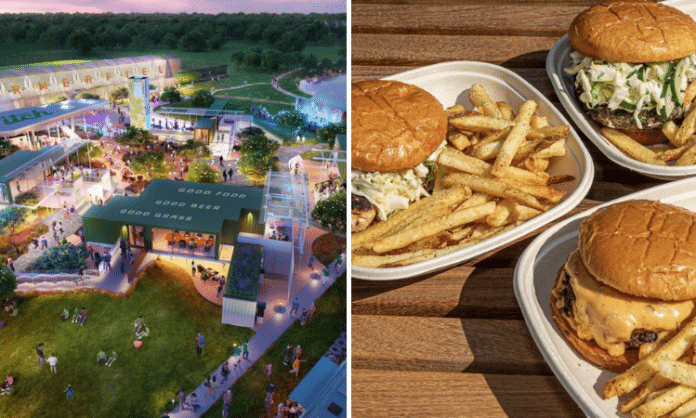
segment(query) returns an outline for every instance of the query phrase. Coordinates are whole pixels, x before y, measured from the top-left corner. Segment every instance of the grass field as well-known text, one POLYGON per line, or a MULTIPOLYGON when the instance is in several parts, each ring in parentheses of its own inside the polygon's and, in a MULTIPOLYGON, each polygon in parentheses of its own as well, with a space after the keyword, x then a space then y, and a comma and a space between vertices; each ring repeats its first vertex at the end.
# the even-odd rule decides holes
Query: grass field
MULTIPOLYGON (((269 381, 264 374, 264 366, 268 363, 272 363, 272 375, 270 381, 276 385, 278 392, 275 397, 273 413, 279 402, 284 402, 295 387, 328 349, 339 335, 346 330, 346 276, 345 274, 316 302, 317 310, 314 318, 303 326, 299 322, 295 322, 243 376, 232 386, 233 398, 230 410, 230 417, 267 417, 264 404, 266 386, 269 381), (299 377, 289 374, 291 368, 282 364, 286 346, 300 344, 304 352, 301 358, 305 360, 300 367, 299 377)), ((202 417, 207 418, 217 418, 221 416, 222 400, 220 400, 202 417)))
POLYGON ((220 308, 202 298, 195 289, 187 272, 167 263, 158 263, 139 281, 133 294, 125 299, 93 294, 66 294, 30 297, 20 300, 18 317, 10 319, 4 310, 0 315, 8 324, 0 333, 0 375, 13 374, 15 378, 16 395, 0 397, 0 416, 17 418, 92 417, 159 417, 180 386, 189 391, 198 386, 206 376, 232 354, 232 343, 240 343, 254 335, 252 330, 220 324, 220 308), (140 349, 133 348, 133 321, 141 314, 152 331, 140 349), (90 314, 84 326, 60 321, 59 316, 64 308, 72 309, 85 307, 90 314), (42 368, 37 365, 34 348, 41 341, 47 358, 54 351, 58 359, 57 374, 51 374, 47 365, 42 368), (115 349, 120 356, 112 367, 98 366, 95 357, 101 348, 108 354, 115 349), (200 357, 195 354, 195 334, 202 331, 206 337, 204 355, 200 357), (74 387, 76 402, 67 404, 63 391, 69 383, 74 387))

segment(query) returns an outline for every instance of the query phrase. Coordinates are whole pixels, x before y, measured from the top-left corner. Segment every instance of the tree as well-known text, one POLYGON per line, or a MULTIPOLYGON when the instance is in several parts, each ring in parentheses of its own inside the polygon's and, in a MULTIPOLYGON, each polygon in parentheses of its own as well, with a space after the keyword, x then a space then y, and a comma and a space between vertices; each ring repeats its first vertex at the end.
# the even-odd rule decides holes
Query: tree
POLYGON ((303 67, 308 70, 315 70, 317 67, 318 61, 315 55, 313 54, 309 54, 303 59, 302 64, 303 67))
POLYGON ((165 87, 163 92, 159 98, 164 102, 173 103, 177 103, 182 101, 182 96, 179 90, 172 86, 173 87, 165 87))
POLYGON ((295 138, 297 130, 305 125, 303 118, 296 112, 289 112, 280 117, 280 123, 281 126, 291 130, 291 140, 295 138))
POLYGON ((346 195, 345 191, 337 191, 329 196, 329 197, 318 202, 312 211, 312 218, 331 232, 345 235, 346 231, 346 221, 347 217, 346 208, 346 195))
POLYGON ((177 45, 178 41, 178 38, 173 33, 169 32, 164 35, 165 36, 161 39, 160 44, 169 49, 175 49, 177 45))
POLYGON ((207 108, 211 106, 215 100, 210 91, 203 89, 194 92, 192 103, 194 107, 207 108))
POLYGON ((100 98, 100 96, 88 92, 84 92, 80 94, 79 93, 78 98, 82 99, 97 100, 101 99, 100 98))
POLYGON ((266 68, 269 72, 278 69, 280 65, 281 61, 283 57, 283 53, 275 49, 266 49, 262 51, 261 61, 261 65, 266 68))
POLYGON ((177 83, 179 83, 179 85, 186 85, 191 84, 196 82, 200 76, 197 72, 189 71, 181 71, 176 75, 177 83))
POLYGON ((192 30, 187 33, 182 37, 179 45, 179 49, 189 52, 199 52, 206 51, 208 46, 206 37, 200 29, 197 28, 192 30))
POLYGON ((78 29, 71 34, 68 39, 68 45, 71 47, 79 50, 81 54, 87 54, 92 51, 92 50, 96 44, 94 40, 94 36, 88 32, 84 29, 78 29))
POLYGON ((0 159, 11 154, 17 150, 19 149, 19 147, 15 145, 10 143, 10 141, 5 139, 6 138, 0 138, 0 159))
POLYGON ((239 154, 240 156, 251 153, 258 152, 262 152, 268 154, 274 155, 279 148, 280 144, 274 140, 268 139, 265 135, 261 135, 256 135, 248 137, 242 140, 241 149, 240 147, 239 154))
POLYGON ((306 41, 303 35, 299 32, 294 30, 286 32, 279 38, 277 42, 273 44, 274 48, 284 52, 302 51, 305 47, 306 41))
POLYGON ((259 67, 262 61, 262 49, 256 45, 255 47, 247 48, 244 52, 244 56, 243 63, 247 69, 259 67))
POLYGON ((241 141, 244 141, 244 139, 254 136, 261 135, 265 135, 265 131, 261 128, 255 126, 251 126, 249 127, 244 128, 237 134, 237 138, 241 141))
POLYGON ((237 164, 238 170, 244 176, 251 182, 258 185, 264 183, 268 171, 278 171, 279 169, 277 165, 274 161, 274 157, 270 154, 259 151, 246 154, 240 157, 237 164))
POLYGON ((187 182, 214 183, 219 183, 221 174, 217 167, 211 167, 206 161, 198 160, 189 164, 188 171, 184 179, 187 182))
POLYGON ((17 286, 15 274, 3 263, 0 267, 0 299, 3 299, 8 296, 13 292, 14 292, 17 286))
POLYGON ((316 132, 316 137, 319 142, 327 143, 330 149, 334 148, 337 135, 342 134, 346 134, 346 125, 340 124, 333 124, 328 126, 321 128, 316 132))
POLYGON ((152 139, 149 131, 131 126, 129 126, 125 132, 117 138, 117 142, 120 144, 131 146, 138 148, 143 148, 149 145, 152 139))
POLYGON ((176 155, 182 158, 188 158, 192 159, 199 158, 205 158, 210 156, 211 152, 209 148, 204 144, 196 141, 192 139, 188 139, 186 143, 178 147, 176 151, 176 155))
POLYGON ((149 178, 166 179, 169 177, 169 171, 173 168, 168 162, 163 152, 148 152, 143 156, 134 158, 131 162, 131 169, 134 174, 147 174, 149 178))
POLYGON ((124 100, 128 98, 129 96, 129 90, 126 86, 122 86, 114 89, 109 92, 110 97, 112 101, 124 100))

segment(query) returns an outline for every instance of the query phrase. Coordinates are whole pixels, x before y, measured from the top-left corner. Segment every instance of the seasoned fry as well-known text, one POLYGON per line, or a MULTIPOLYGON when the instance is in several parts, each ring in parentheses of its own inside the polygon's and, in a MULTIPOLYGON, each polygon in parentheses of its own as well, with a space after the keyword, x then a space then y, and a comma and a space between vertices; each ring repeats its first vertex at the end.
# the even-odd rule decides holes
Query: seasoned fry
POLYGON ((475 107, 485 115, 497 118, 503 118, 503 117, 496 103, 492 101, 485 89, 480 85, 472 85, 469 96, 471 102, 475 107))
POLYGON ((696 98, 696 80, 693 80, 687 87, 685 91, 685 96, 683 106, 686 109, 691 102, 696 98))
POLYGON ((665 122, 662 128, 662 130, 663 134, 667 137, 669 141, 673 144, 676 134, 679 128, 679 126, 671 120, 665 122))
POLYGON ((509 204, 502 202, 510 202, 503 200, 497 204, 494 212, 486 217, 485 220, 486 224, 492 227, 499 227, 509 222, 506 221, 510 218, 511 212, 509 204))
POLYGON ((534 113, 531 118, 530 121, 530 125, 532 129, 537 129, 547 127, 549 126, 548 119, 546 116, 542 117, 536 113, 534 113))
POLYGON ((438 157, 437 163, 465 172, 480 175, 490 168, 490 165, 484 161, 450 149, 445 149, 438 157))
POLYGON ((472 222, 492 213, 495 209, 495 202, 489 202, 478 206, 456 211, 443 218, 431 221, 416 228, 403 231, 377 241, 371 246, 372 250, 378 253, 382 253, 399 248, 403 247, 422 238, 456 226, 472 222))
POLYGON ((552 127, 550 126, 532 129, 528 133, 528 139, 545 138, 563 137, 564 139, 568 135, 570 131, 570 126, 566 125, 552 127))
POLYGON ((445 109, 447 116, 452 116, 460 114, 466 111, 467 110, 463 105, 459 104, 448 107, 448 108, 445 109))
POLYGON ((504 176, 506 168, 509 167, 517 151, 525 140, 527 131, 529 130, 529 126, 523 123, 517 123, 513 128, 503 143, 499 151, 495 161, 491 169, 491 173, 496 177, 500 177, 504 176))
POLYGON ((658 158, 664 161, 671 161, 679 159, 684 153, 696 143, 696 137, 692 136, 686 144, 680 147, 673 148, 669 149, 664 149, 666 150, 658 152, 658 158))
POLYGON ((513 126, 514 122, 499 118, 481 115, 467 115, 450 119, 450 124, 460 129, 476 132, 486 132, 500 130, 509 128, 513 126))
POLYGON ((684 418, 696 415, 696 397, 686 402, 672 412, 669 416, 671 418, 684 418))
POLYGON ((549 164, 549 160, 545 158, 537 157, 527 157, 523 163, 526 169, 532 172, 543 172, 547 169, 549 164))
POLYGON ((565 142, 565 138, 561 138, 555 141, 552 141, 550 145, 537 152, 530 154, 531 157, 545 158, 547 159, 552 157, 561 156, 565 155, 566 151, 565 142))
POLYGON ((515 118, 515 114, 513 109, 512 108, 508 103, 503 101, 496 102, 496 103, 501 114, 503 119, 509 120, 513 120, 515 118))
POLYGON ((489 194, 500 197, 507 198, 538 210, 545 210, 544 206, 534 197, 515 188, 499 180, 489 179, 473 176, 475 175, 460 173, 452 173, 444 179, 443 184, 447 186, 464 185, 469 187, 473 190, 489 194))
POLYGON ((537 103, 533 100, 526 100, 520 107, 517 115, 514 120, 514 122, 519 123, 525 124, 525 125, 529 126, 532 117, 535 113, 537 108, 537 103))
POLYGON ((448 142, 458 150, 461 151, 472 144, 469 139, 470 138, 465 135, 459 132, 448 134, 448 142))
POLYGON ((690 165, 696 164, 696 145, 692 145, 691 147, 687 148, 674 164, 675 166, 679 166, 690 165))
POLYGON ((644 404, 636 408, 632 411, 632 415, 636 418, 657 418, 672 411, 684 403, 696 396, 696 388, 679 385, 667 390, 655 398, 647 400, 644 404))
POLYGON ((674 146, 680 146, 684 145, 693 134, 696 133, 696 106, 692 106, 687 112, 681 125, 677 131, 674 138, 672 142, 674 146))
POLYGON ((642 385, 639 389, 621 404, 619 408, 620 412, 627 413, 631 411, 640 405, 646 402, 650 396, 650 395, 668 387, 674 385, 672 381, 656 374, 642 385))
POLYGON ((430 196, 410 204, 408 208, 398 212, 390 217, 385 221, 374 224, 363 231, 353 234, 351 238, 351 242, 352 248, 358 248, 385 235, 387 232, 413 216, 419 216, 419 213, 437 204, 448 205, 453 205, 464 200, 467 196, 467 192, 465 188, 459 187, 454 187, 434 193, 430 196))
POLYGON ((501 139, 496 141, 487 143, 474 148, 473 156, 479 159, 484 160, 489 160, 495 158, 502 146, 503 142, 501 139))
POLYGON ((436 249, 426 249, 421 251, 392 255, 359 255, 353 254, 351 258, 351 263, 357 266, 372 268, 377 268, 387 264, 395 263, 413 257, 433 253, 436 249))
POLYGON ((656 154, 651 150, 645 147, 626 135, 617 130, 609 128, 601 128, 600 133, 621 150, 628 155, 639 161, 657 165, 667 165, 664 161, 658 159, 656 154))
POLYGON ((680 361, 672 360, 668 358, 660 358, 658 361, 658 366, 660 375, 676 383, 696 388, 696 366, 680 361))
POLYGON ((565 194, 565 192, 561 190, 551 188, 543 185, 523 184, 509 177, 499 179, 504 183, 509 185, 522 192, 537 198, 541 198, 554 203, 559 202, 565 194))
POLYGON ((507 129, 493 132, 487 135, 477 142, 474 147, 475 149, 483 145, 495 142, 501 141, 509 135, 511 128, 507 129))
POLYGON ((696 320, 692 319, 673 337, 645 359, 639 361, 627 371, 611 379, 605 386, 603 392, 604 399, 623 395, 628 393, 646 381, 659 370, 658 364, 659 358, 666 358, 674 360, 680 357, 692 346, 696 336, 696 320))
POLYGON ((542 185, 547 185, 550 177, 547 172, 533 172, 529 171, 516 167, 507 167, 505 171, 504 177, 508 178, 517 182, 525 184, 542 185))

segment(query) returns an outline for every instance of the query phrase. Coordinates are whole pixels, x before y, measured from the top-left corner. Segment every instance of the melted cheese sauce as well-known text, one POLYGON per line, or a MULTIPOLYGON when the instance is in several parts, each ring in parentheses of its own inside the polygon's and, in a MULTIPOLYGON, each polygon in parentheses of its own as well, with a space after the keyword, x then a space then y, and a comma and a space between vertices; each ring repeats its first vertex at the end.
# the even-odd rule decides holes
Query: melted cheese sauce
POLYGON ((677 330, 682 322, 691 316, 694 306, 694 301, 666 302, 659 300, 635 298, 620 292, 594 279, 587 271, 579 256, 579 252, 575 251, 568 260, 564 268, 570 277, 570 283, 575 294, 574 313, 576 330, 579 337, 588 340, 594 339, 598 345, 614 356, 622 355, 625 350, 625 342, 630 340, 632 332, 637 329, 653 331, 663 334, 677 330))

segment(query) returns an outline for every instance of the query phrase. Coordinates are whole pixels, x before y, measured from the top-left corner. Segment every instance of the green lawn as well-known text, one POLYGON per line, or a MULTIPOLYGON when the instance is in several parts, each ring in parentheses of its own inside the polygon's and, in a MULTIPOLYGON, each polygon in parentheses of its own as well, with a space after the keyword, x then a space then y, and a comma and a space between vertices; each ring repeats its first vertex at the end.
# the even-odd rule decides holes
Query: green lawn
POLYGON ((0 333, 0 375, 11 373, 15 376, 16 395, 0 397, 0 416, 41 418, 70 417, 159 417, 182 385, 188 392, 196 387, 233 352, 232 343, 240 343, 253 336, 253 330, 220 324, 221 309, 200 297, 187 273, 169 263, 159 262, 145 273, 131 296, 124 298, 92 294, 64 294, 27 297, 20 300, 18 317, 10 319, 4 309, 0 315, 8 324, 0 333), (133 321, 141 314, 152 331, 140 349, 133 348, 133 321), (47 358, 54 351, 58 359, 58 375, 51 374, 47 365, 42 368, 37 365, 34 348, 42 341, 47 358), (64 307, 70 309, 85 307, 90 313, 84 326, 60 321, 59 316, 64 307), (109 353, 115 349, 120 356, 111 368, 97 365, 96 357, 100 348, 109 353), (206 337, 204 355, 200 357, 195 354, 195 334, 202 331, 206 337), (76 402, 67 404, 63 391, 69 383, 74 387, 76 402))
MULTIPOLYGON (((232 387, 233 399, 230 410, 230 417, 267 417, 265 409, 265 388, 268 382, 263 369, 267 363, 273 363, 271 380, 278 389, 275 399, 273 412, 275 413, 279 402, 284 402, 295 387, 341 334, 347 330, 346 311, 347 289, 345 273, 316 303, 317 309, 314 318, 303 326, 297 320, 232 387), (282 364, 286 346, 300 344, 304 352, 301 358, 305 360, 300 367, 299 377, 289 374, 291 367, 282 364)), ((207 418, 217 418, 221 416, 222 400, 220 400, 202 417, 207 418)))

